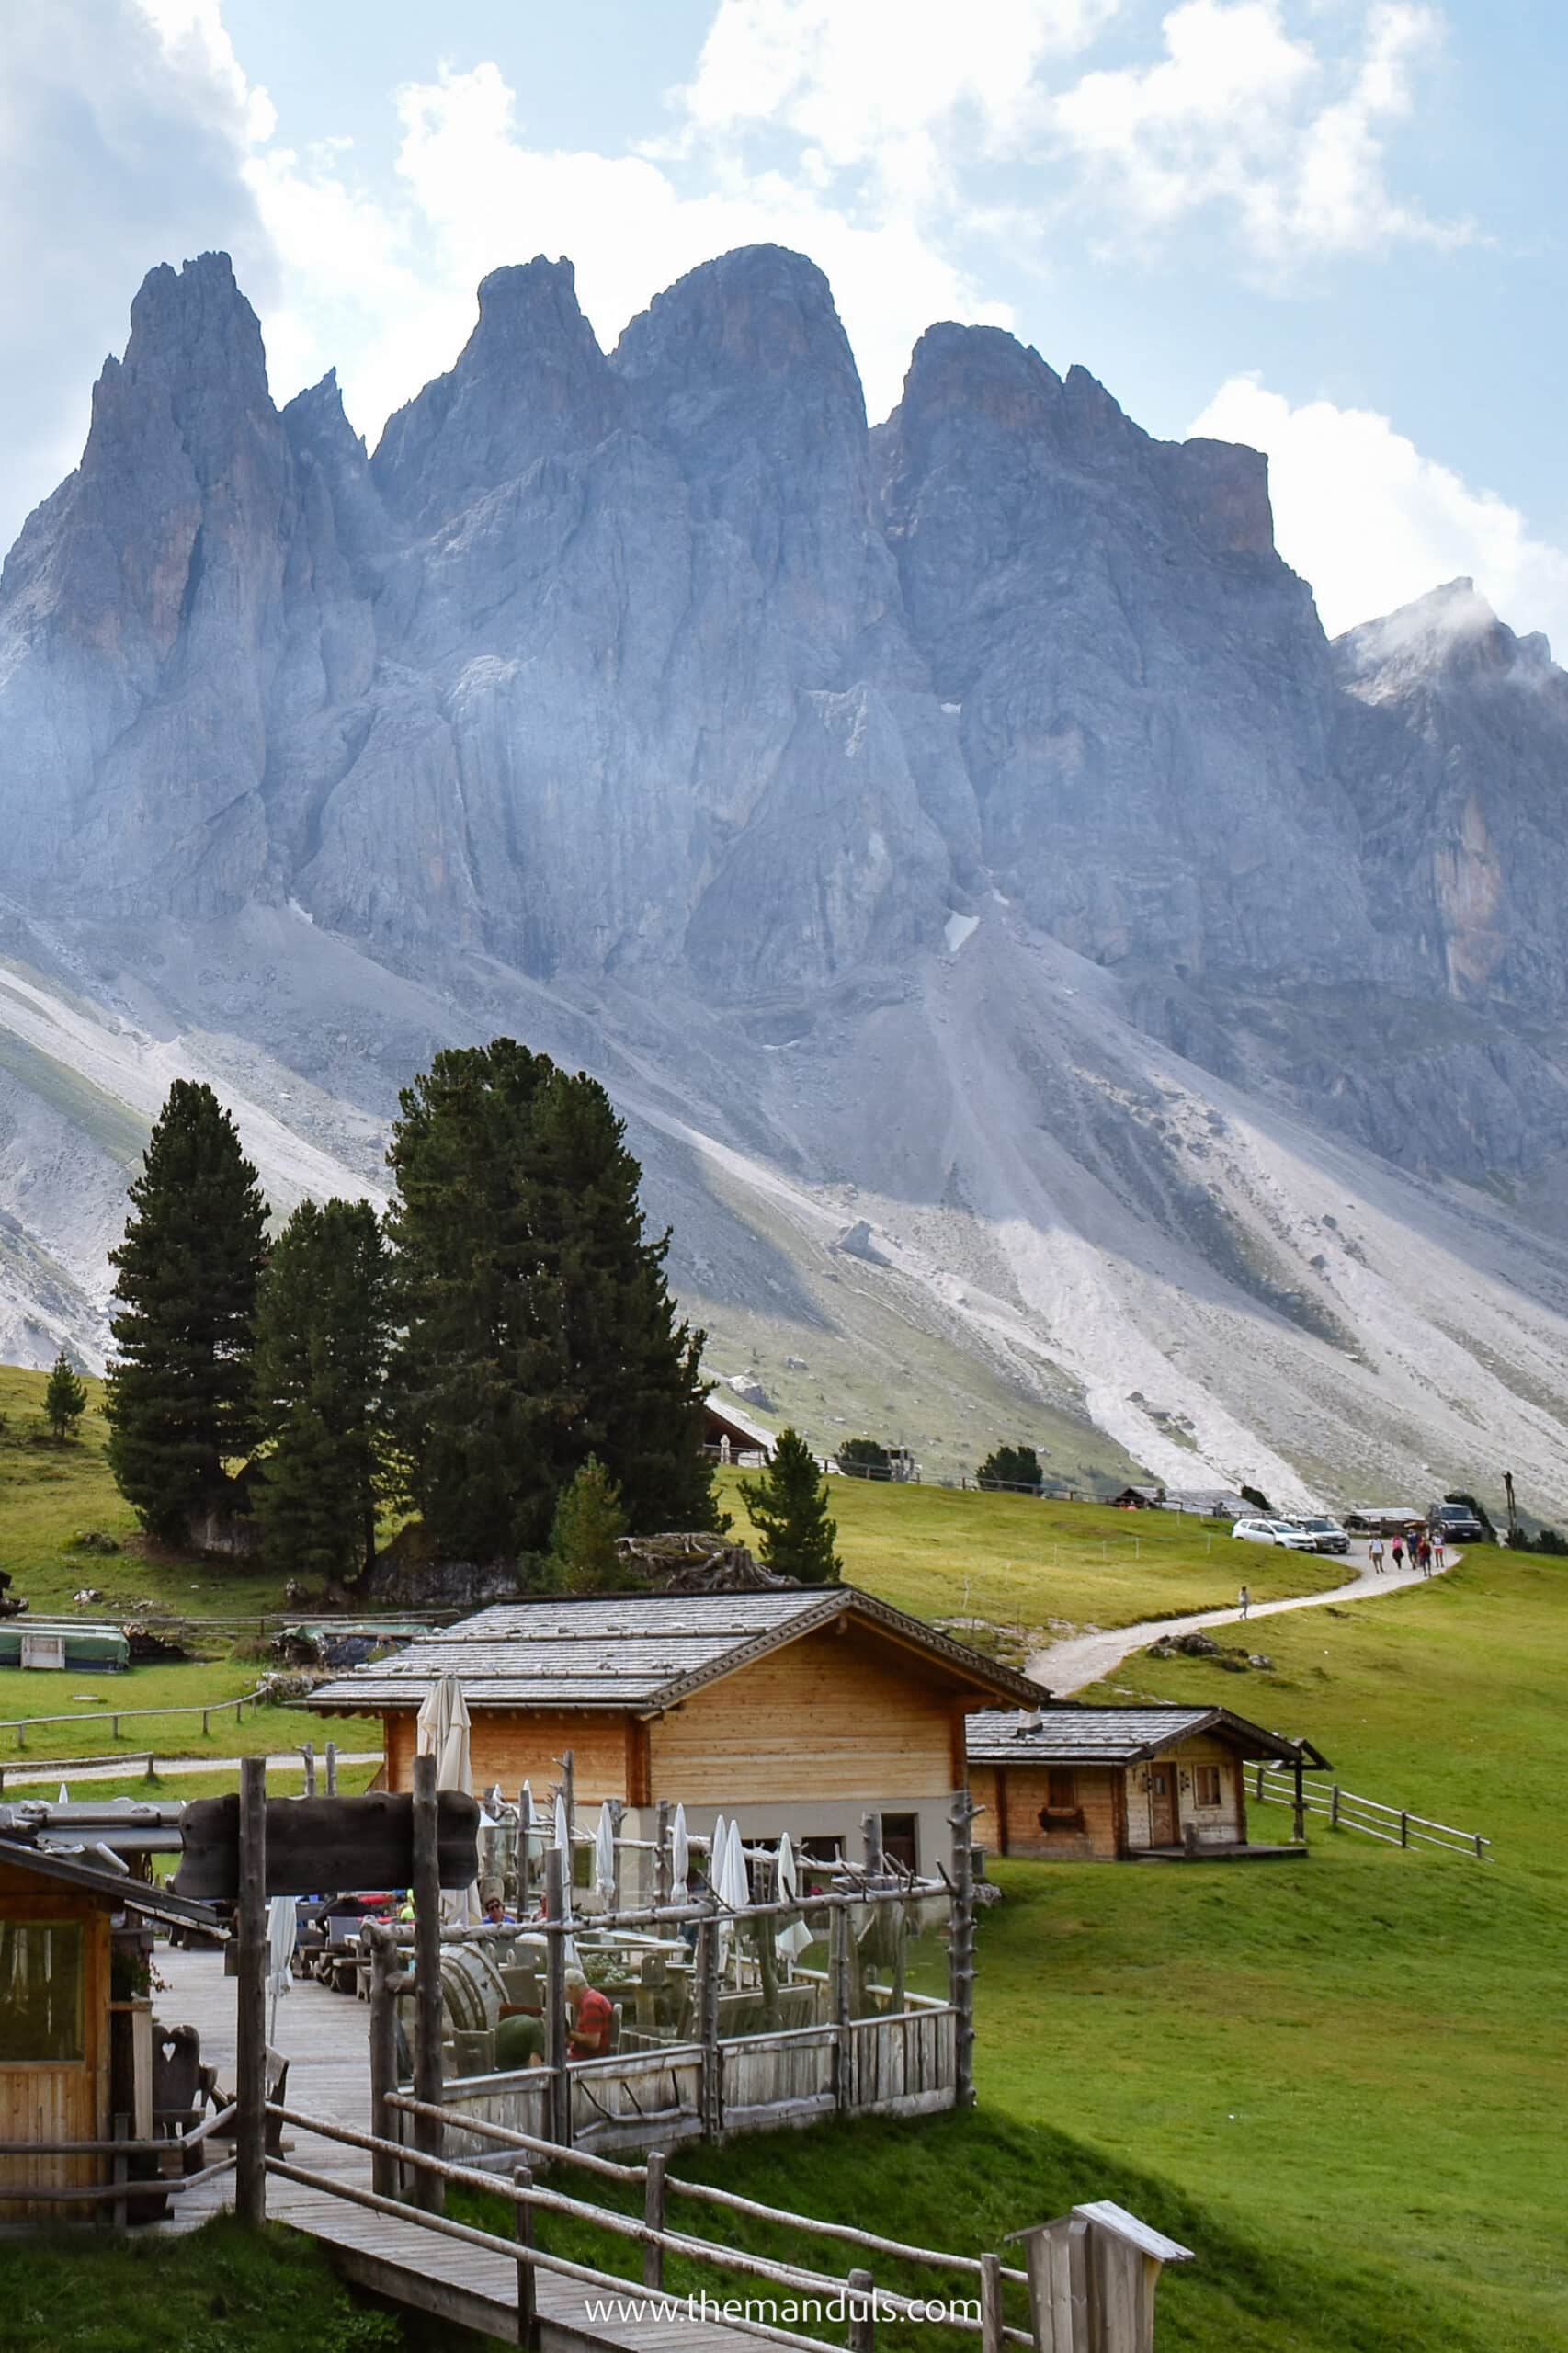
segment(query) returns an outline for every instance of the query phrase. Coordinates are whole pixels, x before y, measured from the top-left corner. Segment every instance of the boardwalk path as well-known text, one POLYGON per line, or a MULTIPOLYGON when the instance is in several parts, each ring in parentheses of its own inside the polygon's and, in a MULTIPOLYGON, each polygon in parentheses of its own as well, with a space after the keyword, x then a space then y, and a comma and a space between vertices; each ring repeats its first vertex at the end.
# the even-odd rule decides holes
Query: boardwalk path
MULTIPOLYGON (((484 2335, 516 2342, 516 2264, 507 2258, 274 2177, 267 2183, 268 2217, 306 2232, 322 2242, 337 2269, 350 2281, 484 2335)), ((290 2062, 285 2104, 303 2113, 361 2131, 369 2130, 369 2006, 309 1981, 295 1981, 278 2004, 276 2048, 290 2062)), ((599 2293, 543 2271, 536 2274, 542 2353, 756 2353, 756 2337, 696 2318, 587 2319, 584 2299, 599 2293)), ((165 2026, 188 2022, 200 2029, 203 2057, 218 2063, 222 2088, 233 2084, 236 1980, 224 1977, 221 1953, 159 1949, 155 1966, 166 1988, 157 1995, 157 2015, 165 2026)), ((288 2128, 284 2156, 300 2167, 369 2188, 369 2158, 358 2150, 288 2128)), ((172 2228, 194 2228, 232 2197, 232 2174, 177 2200, 172 2228)), ((542 2223, 541 2243, 549 2246, 549 2219, 542 2223)))
MULTIPOLYGON (((1106 1677, 1133 1652, 1163 1637, 1242 1622, 1239 1608, 1234 1606, 1153 1620, 1107 1631, 1093 1630, 1059 1642, 1031 1655, 1024 1670, 1058 1697, 1065 1697, 1106 1677)), ((1328 1591, 1253 1604, 1245 1622, 1249 1627, 1264 1618, 1285 1612, 1371 1598, 1426 1581, 1418 1569, 1395 1572, 1388 1565, 1380 1575, 1370 1569, 1365 1544, 1356 1543, 1349 1557, 1358 1563, 1357 1574, 1346 1584, 1328 1591)), ((1237 1542, 1237 1586, 1246 1580, 1247 1558, 1254 1547, 1237 1542)), ((1446 1565, 1455 1566, 1462 1554, 1449 1547, 1446 1565)))

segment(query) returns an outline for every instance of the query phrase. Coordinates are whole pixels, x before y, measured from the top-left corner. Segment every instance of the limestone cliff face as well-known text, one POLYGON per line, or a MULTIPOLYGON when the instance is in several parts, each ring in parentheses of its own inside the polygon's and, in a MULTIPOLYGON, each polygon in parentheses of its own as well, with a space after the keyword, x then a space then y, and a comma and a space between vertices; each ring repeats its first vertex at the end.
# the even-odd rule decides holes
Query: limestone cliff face
POLYGON ((332 378, 276 409, 256 320, 221 255, 152 272, 135 303, 125 358, 106 363, 81 467, 26 524, 0 586, 0 799, 12 895, 54 917, 219 919, 286 903, 403 966, 485 955, 536 979, 606 982, 811 1022, 846 989, 886 1004, 998 899, 1038 934, 1112 973, 1145 1029, 1218 1074, 1274 1090, 1385 1152, 1400 1145, 1422 1097, 1449 1097, 1422 1148, 1461 1175, 1522 1167, 1568 1138, 1568 1101, 1555 1040, 1568 980, 1562 929, 1568 684, 1538 641, 1514 639, 1462 584, 1328 647, 1307 589, 1274 551, 1264 460, 1227 444, 1154 442, 1079 368, 1064 375, 999 330, 936 325, 919 342, 899 409, 869 436, 853 360, 823 274, 802 256, 767 246, 722 256, 660 295, 607 355, 578 310, 570 264, 539 258, 485 279, 475 329, 455 363, 391 420, 372 458, 349 426, 332 378))

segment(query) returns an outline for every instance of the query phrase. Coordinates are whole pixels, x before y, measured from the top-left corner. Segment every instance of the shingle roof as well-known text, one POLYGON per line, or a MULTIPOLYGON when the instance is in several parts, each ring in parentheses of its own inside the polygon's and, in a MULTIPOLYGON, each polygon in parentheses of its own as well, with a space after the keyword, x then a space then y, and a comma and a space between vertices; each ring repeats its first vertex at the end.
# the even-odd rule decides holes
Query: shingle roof
POLYGON ((985 1693, 1035 1704, 1047 1696, 1039 1685, 852 1586, 706 1596, 642 1595, 541 1599, 492 1606, 388 1659, 364 1665, 315 1688, 307 1704, 328 1712, 416 1705, 442 1673, 459 1676, 470 1709, 561 1705, 654 1711, 756 1656, 845 1615, 913 1645, 985 1693))
POLYGON ((1316 1766, 1325 1762, 1309 1742, 1291 1742, 1221 1708, 1147 1705, 1124 1708, 1105 1708, 1058 1703, 1038 1711, 979 1711, 967 1721, 967 1754, 971 1763, 1005 1764, 1025 1762, 1130 1764, 1145 1759, 1202 1732, 1230 1738, 1244 1755, 1293 1762, 1300 1752, 1304 1762, 1316 1766))

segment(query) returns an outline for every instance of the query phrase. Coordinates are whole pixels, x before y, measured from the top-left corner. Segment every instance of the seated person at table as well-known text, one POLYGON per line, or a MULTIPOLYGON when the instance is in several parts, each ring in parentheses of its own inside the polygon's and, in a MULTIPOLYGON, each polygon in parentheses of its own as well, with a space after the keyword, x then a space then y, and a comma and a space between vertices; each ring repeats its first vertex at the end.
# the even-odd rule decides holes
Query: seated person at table
POLYGON ((608 1997, 589 1984, 581 1969, 573 1967, 566 1970, 564 1980, 571 2014, 568 2035, 570 2055, 574 2058, 585 2058, 608 2053, 613 2020, 613 2006, 608 1997))
POLYGON ((497 2072, 508 2072, 545 2064, 543 2019, 534 2015, 517 2014, 501 2019, 495 2030, 495 2064, 497 2072))
POLYGON ((506 1912, 503 1897, 499 1895, 492 1895, 484 1900, 483 1906, 483 1918, 487 1926, 512 1925, 512 1916, 506 1912))

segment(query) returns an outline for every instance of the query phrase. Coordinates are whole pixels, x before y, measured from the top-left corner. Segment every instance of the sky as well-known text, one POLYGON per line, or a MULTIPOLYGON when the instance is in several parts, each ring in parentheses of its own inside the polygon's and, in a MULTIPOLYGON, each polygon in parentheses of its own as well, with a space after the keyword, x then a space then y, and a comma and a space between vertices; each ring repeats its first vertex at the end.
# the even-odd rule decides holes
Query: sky
POLYGON ((278 400, 336 366, 351 420, 373 445, 387 414, 450 364, 473 323, 475 284, 489 268, 540 252, 574 259, 583 307, 607 345, 662 286, 716 252, 764 239, 805 250, 828 272, 876 419, 892 408, 917 335, 942 318, 1005 325, 1060 369, 1082 362, 1150 432, 1242 439, 1269 453, 1278 536, 1335 632, 1466 574, 1517 629, 1544 629, 1568 656, 1568 474, 1562 392, 1568 316, 1558 93, 1568 67, 1568 9, 1540 0, 52 0, 0 13, 0 544, 76 461, 103 357, 123 347, 129 302, 150 267, 222 246, 261 319, 278 400))

